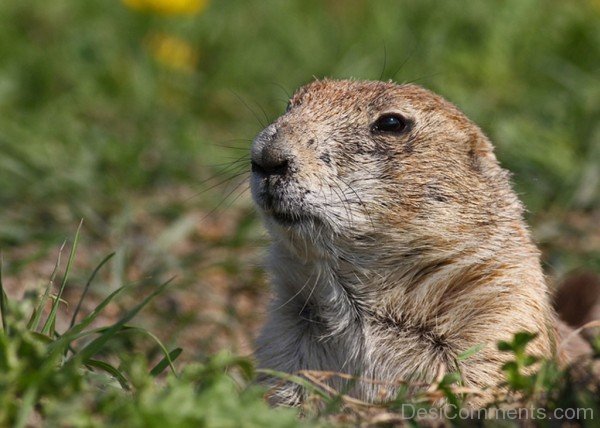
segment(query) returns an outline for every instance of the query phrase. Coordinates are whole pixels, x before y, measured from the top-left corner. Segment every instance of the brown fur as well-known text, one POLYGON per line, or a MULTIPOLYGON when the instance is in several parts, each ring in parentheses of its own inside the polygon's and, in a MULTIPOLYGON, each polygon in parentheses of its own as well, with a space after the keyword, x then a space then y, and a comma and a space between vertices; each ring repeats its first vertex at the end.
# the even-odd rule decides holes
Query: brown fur
MULTIPOLYGON (((510 186, 509 174, 498 165, 491 144, 481 130, 448 101, 418 86, 377 82, 321 80, 301 88, 292 98, 289 111, 258 135, 251 150, 254 167, 251 189, 273 239, 269 263, 275 295, 256 353, 260 366, 287 372, 302 370, 331 370, 392 382, 400 380, 433 381, 440 371, 460 370, 467 385, 482 387, 497 385, 502 379, 500 368, 507 356, 496 349, 496 343, 522 330, 538 333, 529 351, 542 357, 552 357, 555 349, 555 318, 537 251, 522 217, 523 207, 510 186), (372 124, 384 113, 399 113, 410 125, 406 132, 397 134, 373 132, 372 124), (486 347, 466 361, 456 361, 459 354, 480 343, 486 347)), ((381 388, 361 381, 349 392, 362 400, 381 399, 381 388)), ((293 404, 302 401, 302 390, 291 384, 280 387, 275 401, 293 404)), ((333 387, 344 388, 342 380, 331 380, 333 387)))

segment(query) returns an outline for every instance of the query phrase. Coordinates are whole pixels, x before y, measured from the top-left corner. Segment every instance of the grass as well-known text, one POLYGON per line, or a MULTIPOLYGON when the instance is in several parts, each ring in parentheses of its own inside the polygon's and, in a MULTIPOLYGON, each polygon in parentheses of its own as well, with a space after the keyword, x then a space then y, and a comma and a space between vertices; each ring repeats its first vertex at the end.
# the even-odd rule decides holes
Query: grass
MULTIPOLYGON (((255 372, 249 359, 222 352, 198 362, 190 363, 178 370, 174 364, 183 349, 169 350, 156 336, 145 329, 128 324, 154 298, 167 290, 169 281, 159 285, 110 325, 90 327, 110 304, 122 294, 138 291, 135 286, 123 286, 114 291, 79 321, 72 321, 63 332, 56 329, 57 317, 64 302, 61 298, 77 245, 78 233, 74 240, 58 294, 52 294, 53 278, 41 296, 14 300, 7 297, 0 278, 0 313, 2 321, 0 336, 0 425, 19 427, 43 425, 48 426, 196 427, 329 426, 388 424, 430 423, 443 415, 447 423, 470 416, 470 424, 476 424, 493 417, 471 411, 464 403, 484 391, 463 387, 460 373, 442 373, 435 383, 428 385, 402 383, 388 385, 399 389, 395 399, 377 404, 366 403, 331 388, 324 382, 330 377, 341 376, 351 380, 371 381, 340 373, 305 371, 290 375, 262 369, 267 374, 302 385, 310 395, 302 409, 269 408, 264 398, 269 392, 254 383, 255 372), (117 337, 140 333, 152 340, 162 357, 152 365, 147 356, 123 351, 117 337), (442 414, 439 405, 443 399, 448 405, 442 414)), ((536 335, 523 332, 516 334, 512 341, 498 343, 498 350, 511 353, 514 357, 502 367, 506 376, 504 388, 493 392, 495 400, 484 410, 501 414, 503 418, 513 419, 507 409, 530 409, 543 424, 551 422, 544 415, 556 415, 556 410, 579 409, 568 420, 586 425, 600 410, 597 393, 600 383, 586 374, 600 359, 600 336, 590 343, 595 351, 592 360, 582 360, 562 370, 554 361, 541 361, 527 353, 527 345, 536 335)), ((458 356, 459 360, 470 358, 482 348, 477 346, 458 356)), ((89 285, 110 255, 91 274, 89 285)))
POLYGON ((37 299, 28 298, 17 301, 9 300, 0 284, 2 331, 0 335, 0 425, 20 427, 42 424, 52 426, 156 426, 259 426, 272 423, 278 426, 296 426, 300 424, 292 410, 270 410, 262 398, 264 391, 249 383, 254 376, 250 360, 221 353, 201 363, 189 364, 179 373, 172 363, 181 353, 181 347, 168 351, 159 339, 146 329, 127 325, 151 299, 164 292, 169 283, 162 283, 112 324, 95 328, 90 327, 107 306, 122 293, 136 290, 131 286, 120 287, 98 304, 93 311, 61 332, 55 328, 62 301, 61 297, 75 252, 78 236, 76 234, 58 294, 50 293, 54 281, 50 280, 45 292, 37 299), (145 357, 117 351, 111 346, 117 336, 140 332, 154 340, 163 357, 152 368, 145 357), (168 368, 169 373, 159 382, 156 378, 168 368))
MULTIPOLYGON (((196 14, 167 15, 130 9, 118 0, 66 0, 51 2, 25 0, 0 3, 0 192, 0 245, 4 255, 2 308, 4 361, 11 366, 2 372, 3 386, 0 420, 86 426, 119 422, 141 425, 166 421, 178 426, 175 413, 196 427, 206 415, 205 425, 235 425, 238 408, 262 421, 297 424, 293 412, 271 413, 260 399, 262 392, 249 385, 246 360, 218 353, 224 349, 235 355, 248 355, 269 294, 260 263, 265 239, 246 190, 247 148, 262 126, 282 112, 293 89, 317 76, 415 81, 446 96, 467 113, 492 138, 502 164, 512 171, 551 282, 559 282, 582 270, 597 276, 600 269, 600 79, 600 5, 597 0, 574 2, 530 0, 461 3, 432 1, 329 1, 210 2, 196 14), (146 296, 175 275, 170 288, 150 301, 134 320, 118 324, 146 296), (165 351, 178 358, 174 373, 153 376, 153 367, 164 365, 165 351), (91 314, 96 314, 86 337, 71 340, 69 334, 91 314), (70 256, 58 248, 83 220, 70 256), (106 337, 85 352, 83 360, 73 357, 99 337, 106 337), (50 347, 62 350, 45 364, 50 347), (108 298, 110 302, 97 314, 93 311, 108 298)), ((331 391, 320 391, 332 408, 353 407, 331 391)))

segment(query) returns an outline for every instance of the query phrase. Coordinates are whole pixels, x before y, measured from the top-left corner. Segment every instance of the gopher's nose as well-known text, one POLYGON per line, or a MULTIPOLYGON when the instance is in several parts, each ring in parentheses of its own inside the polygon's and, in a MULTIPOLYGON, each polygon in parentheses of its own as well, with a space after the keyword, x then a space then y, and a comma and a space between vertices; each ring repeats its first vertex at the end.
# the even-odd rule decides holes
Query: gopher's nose
POLYGON ((267 158, 263 157, 259 162, 252 160, 251 162, 252 172, 255 173, 266 176, 273 175, 283 175, 287 172, 288 168, 289 161, 284 158, 267 158))
POLYGON ((263 176, 280 175, 284 175, 288 171, 292 156, 288 148, 276 137, 277 131, 272 125, 259 134, 255 140, 251 152, 251 160, 252 172, 263 176))

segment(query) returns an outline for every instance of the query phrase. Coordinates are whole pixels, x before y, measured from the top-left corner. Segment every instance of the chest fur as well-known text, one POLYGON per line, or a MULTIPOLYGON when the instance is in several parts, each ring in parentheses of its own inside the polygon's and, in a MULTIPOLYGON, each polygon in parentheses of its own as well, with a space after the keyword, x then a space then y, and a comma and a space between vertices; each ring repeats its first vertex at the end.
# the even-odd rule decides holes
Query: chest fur
POLYGON ((293 310, 278 312, 267 324, 259 340, 258 355, 261 365, 290 373, 306 370, 327 371, 352 375, 365 379, 360 382, 348 382, 340 377, 333 377, 327 382, 336 389, 370 401, 381 398, 381 389, 393 390, 391 386, 400 381, 433 381, 441 369, 451 365, 453 349, 446 339, 424 326, 414 326, 397 319, 383 318, 374 314, 363 314, 357 317, 342 330, 337 329, 336 320, 323 318, 314 307, 306 307, 300 312, 293 310), (381 379, 389 383, 389 387, 380 385, 381 379))

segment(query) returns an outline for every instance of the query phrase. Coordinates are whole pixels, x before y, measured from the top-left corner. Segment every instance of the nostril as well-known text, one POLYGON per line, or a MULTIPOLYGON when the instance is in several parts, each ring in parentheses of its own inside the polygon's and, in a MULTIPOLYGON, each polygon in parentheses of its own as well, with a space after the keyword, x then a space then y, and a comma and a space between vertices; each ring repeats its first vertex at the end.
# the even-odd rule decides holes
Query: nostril
POLYGON ((255 161, 251 161, 251 171, 254 173, 262 174, 262 175, 266 174, 266 173, 262 166, 256 162, 255 161))
POLYGON ((255 173, 266 176, 271 175, 283 175, 287 172, 289 163, 287 159, 283 159, 275 161, 268 161, 259 163, 255 161, 251 161, 251 168, 253 173, 255 173))
POLYGON ((288 160, 285 159, 275 164, 269 165, 268 169, 267 170, 270 174, 275 175, 283 175, 287 172, 288 168, 288 160))

